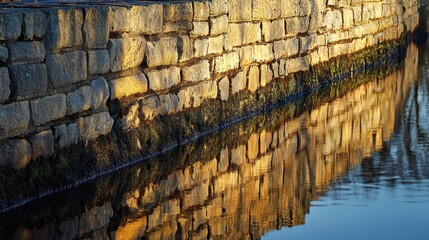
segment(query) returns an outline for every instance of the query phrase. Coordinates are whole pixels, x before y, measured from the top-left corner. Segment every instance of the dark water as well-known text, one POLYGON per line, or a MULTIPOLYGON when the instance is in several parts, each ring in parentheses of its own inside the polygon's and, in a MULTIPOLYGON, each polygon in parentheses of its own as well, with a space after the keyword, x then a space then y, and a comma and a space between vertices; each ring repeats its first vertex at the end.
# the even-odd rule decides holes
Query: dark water
POLYGON ((45 198, 28 205, 0 215, 0 239, 141 239, 204 239, 209 238, 246 239, 426 239, 429 235, 429 90, 429 56, 425 44, 418 48, 413 44, 408 47, 404 62, 386 74, 372 72, 369 81, 351 89, 341 86, 333 86, 321 93, 307 97, 304 101, 284 106, 187 145, 180 149, 71 190, 45 198))

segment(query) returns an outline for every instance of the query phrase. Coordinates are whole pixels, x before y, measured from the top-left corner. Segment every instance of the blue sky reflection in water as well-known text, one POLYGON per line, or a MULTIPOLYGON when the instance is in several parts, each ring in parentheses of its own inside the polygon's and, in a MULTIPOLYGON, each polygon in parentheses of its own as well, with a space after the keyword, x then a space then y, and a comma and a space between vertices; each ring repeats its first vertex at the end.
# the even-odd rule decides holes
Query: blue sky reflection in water
MULTIPOLYGON (((427 44, 419 48, 419 61, 417 69, 416 80, 410 83, 403 106, 398 106, 395 124, 395 130, 390 140, 384 143, 382 148, 373 153, 370 157, 363 160, 361 164, 348 172, 344 177, 334 181, 325 195, 311 201, 309 212, 305 217, 305 224, 291 227, 283 227, 279 230, 273 230, 265 234, 261 239, 291 239, 295 240, 314 239, 428 239, 429 235, 429 92, 429 56, 427 44)), ((413 65, 405 63, 405 68, 413 65)), ((408 69, 404 69, 405 75, 408 69)))

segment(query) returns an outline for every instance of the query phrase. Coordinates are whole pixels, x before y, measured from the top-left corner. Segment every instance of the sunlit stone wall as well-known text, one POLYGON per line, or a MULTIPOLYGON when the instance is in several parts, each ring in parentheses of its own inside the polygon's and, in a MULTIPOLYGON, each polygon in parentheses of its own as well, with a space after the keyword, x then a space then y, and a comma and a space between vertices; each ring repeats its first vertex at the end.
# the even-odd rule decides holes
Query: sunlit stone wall
POLYGON ((418 20, 418 0, 331 0, 327 1, 287 0, 215 0, 208 2, 195 2, 123 6, 108 6, 86 7, 78 5, 66 8, 0 10, 0 164, 19 169, 27 165, 30 160, 49 157, 66 146, 78 143, 85 143, 110 132, 115 121, 125 130, 135 128, 143 121, 153 119, 156 115, 170 114, 197 107, 206 99, 216 99, 226 102, 230 96, 244 90, 254 92, 272 81, 299 71, 306 71, 311 66, 338 56, 352 53, 390 39, 396 39, 405 33, 415 30, 418 20), (124 116, 116 117, 110 114, 106 102, 118 102, 128 111, 124 116))
MULTIPOLYGON (((237 138, 244 139, 245 144, 234 146, 226 145, 212 160, 204 162, 198 161, 182 169, 168 173, 160 180, 144 185, 123 195, 121 205, 125 208, 115 211, 111 203, 107 202, 61 222, 50 222, 39 228, 20 228, 15 232, 15 236, 34 236, 41 233, 61 239, 87 238, 136 239, 200 239, 215 238, 238 239, 254 239, 271 230, 281 226, 292 226, 304 223, 306 214, 309 210, 310 202, 325 192, 332 181, 345 175, 347 171, 360 163, 374 152, 381 149, 383 141, 387 141, 393 133, 397 116, 400 112, 410 87, 417 77, 417 67, 418 51, 415 45, 411 45, 407 52, 405 71, 396 71, 382 80, 370 82, 333 101, 281 123, 277 129, 262 129, 248 133, 243 132, 237 138)), ((107 191, 104 187, 98 191, 107 191)))

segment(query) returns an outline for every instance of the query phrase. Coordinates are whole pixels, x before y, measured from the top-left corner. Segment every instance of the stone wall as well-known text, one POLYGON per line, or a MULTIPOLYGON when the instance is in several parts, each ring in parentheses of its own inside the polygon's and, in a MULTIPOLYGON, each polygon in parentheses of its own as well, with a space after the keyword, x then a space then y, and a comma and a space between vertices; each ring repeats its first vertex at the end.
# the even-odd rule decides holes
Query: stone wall
POLYGON ((0 164, 19 169, 24 167, 32 160, 51 157, 67 146, 87 143, 102 135, 110 134, 114 123, 124 131, 142 127, 142 123, 160 115, 171 114, 198 107, 206 100, 228 101, 230 97, 242 91, 254 92, 270 83, 341 55, 350 54, 388 40, 396 39, 417 27, 419 21, 417 0, 331 0, 327 1, 277 0, 214 0, 206 2, 191 2, 164 4, 139 4, 128 6, 78 6, 66 8, 3 10, 0 14, 0 164), (112 105, 126 110, 117 115, 112 105))
MULTIPOLYGON (((342 177, 352 168, 377 151, 381 150, 384 141, 388 141, 394 132, 395 124, 412 85, 418 74, 418 49, 414 44, 408 48, 405 66, 402 70, 395 71, 382 80, 369 82, 341 97, 295 117, 279 122, 278 127, 265 126, 261 129, 257 127, 244 128, 234 137, 235 141, 218 148, 213 157, 205 161, 196 161, 177 170, 156 173, 163 176, 158 180, 139 184, 123 195, 119 208, 109 201, 95 207, 86 207, 84 212, 59 221, 55 213, 55 220, 42 221, 46 224, 41 227, 22 226, 15 231, 15 236, 35 236, 41 232, 46 236, 64 239, 84 238, 123 239, 205 239, 209 238, 236 239, 253 239, 281 226, 294 226, 305 222, 305 215, 309 211, 310 201, 316 199, 328 189, 332 181, 342 177)), ((138 166, 129 176, 141 175, 144 167, 138 166)), ((115 181, 111 181, 96 190, 104 192, 115 181)), ((124 189, 124 182, 128 183, 140 181, 127 179, 120 184, 124 189)), ((204 144, 201 148, 210 148, 214 146, 204 144)), ((252 124, 260 127, 260 121, 252 124)))

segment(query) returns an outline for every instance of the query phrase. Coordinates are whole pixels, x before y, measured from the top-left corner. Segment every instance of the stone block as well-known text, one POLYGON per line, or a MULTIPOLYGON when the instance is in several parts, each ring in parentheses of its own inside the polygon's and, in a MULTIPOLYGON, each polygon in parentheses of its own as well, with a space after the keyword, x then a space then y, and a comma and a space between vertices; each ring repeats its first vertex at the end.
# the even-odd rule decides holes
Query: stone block
POLYGON ((54 137, 60 149, 61 149, 72 144, 76 144, 78 143, 79 135, 79 131, 78 127, 76 123, 75 123, 67 125, 63 124, 54 128, 54 137))
POLYGON ((90 90, 88 86, 82 86, 76 90, 68 93, 66 95, 66 114, 69 115, 85 111, 91 108, 91 95, 90 90))
POLYGON ((18 136, 26 133, 29 127, 30 115, 29 105, 27 101, 21 102, 15 102, 8 104, 0 105, 0 140, 5 138, 18 136))
POLYGON ((224 77, 218 82, 218 86, 220 98, 223 101, 228 100, 229 96, 230 86, 228 77, 224 77))
POLYGON ((174 67, 165 68, 160 70, 154 69, 156 70, 152 70, 147 73, 148 78, 149 86, 150 89, 155 91, 164 90, 169 88, 179 83, 180 83, 181 79, 180 72, 180 68, 173 66, 174 67))
POLYGON ((9 54, 10 60, 12 63, 25 62, 23 63, 41 62, 44 60, 45 56, 46 53, 44 44, 42 42, 34 41, 20 41, 18 42, 12 42, 8 44, 9 50, 10 48, 9 54))
POLYGON ((0 61, 4 63, 7 61, 9 54, 9 50, 4 46, 0 44, 0 61))
POLYGON ((163 27, 163 33, 178 32, 187 32, 191 30, 192 30, 192 22, 164 22, 163 27))
POLYGON ((146 59, 145 59, 148 67, 152 67, 166 65, 177 64, 179 57, 178 53, 177 38, 175 37, 164 37, 157 40, 147 42, 146 59))
POLYGON ((177 45, 179 60, 179 62, 183 62, 191 59, 193 55, 193 46, 192 42, 189 37, 190 36, 184 35, 177 37, 177 45))
POLYGON ((240 66, 242 67, 250 64, 253 63, 254 59, 254 50, 253 46, 249 45, 247 46, 245 46, 241 47, 239 52, 240 54, 240 66))
POLYGON ((219 36, 207 38, 200 39, 196 39, 194 42, 194 57, 202 57, 211 54, 220 54, 223 52, 225 43, 225 39, 223 35, 219 35, 219 36))
POLYGON ((46 92, 48 85, 47 69, 45 64, 25 64, 21 65, 13 65, 9 67, 11 80, 12 80, 12 84, 15 88, 15 95, 18 97, 24 97, 36 95, 41 94, 46 92))
POLYGON ((208 2, 195 2, 193 3, 194 11, 194 20, 197 21, 203 21, 208 19, 209 17, 209 7, 208 2))
POLYGON ((286 24, 286 33, 289 35, 295 35, 299 33, 306 33, 309 29, 309 17, 291 17, 293 18, 288 18, 285 20, 286 24))
POLYGON ((252 1, 234 0, 229 0, 229 18, 230 22, 234 22, 251 21, 252 19, 252 1))
POLYGON ((23 31, 24 39, 27 40, 32 40, 35 38, 42 38, 45 34, 46 33, 47 21, 46 15, 41 11, 37 11, 31 10, 33 11, 24 13, 23 26, 23 31))
POLYGON ((110 31, 114 32, 127 33, 150 34, 162 33, 163 19, 163 6, 160 4, 151 4, 146 6, 117 7, 110 7, 111 11, 110 24, 109 22, 110 31))
POLYGON ((337 10, 332 10, 326 12, 323 22, 323 26, 327 29, 325 30, 338 30, 342 28, 343 26, 343 22, 342 15, 341 11, 337 10))
POLYGON ((10 91, 10 80, 9 73, 7 67, 1 67, 0 70, 0 103, 7 100, 9 97, 11 92, 10 91))
POLYGON ((254 48, 254 60, 257 62, 265 62, 274 60, 273 45, 274 44, 266 44, 264 45, 255 45, 254 48))
POLYGON ((221 56, 215 57, 214 61, 215 67, 214 65, 214 70, 218 73, 226 72, 232 70, 236 69, 239 67, 239 63, 240 61, 238 52, 229 52, 231 53, 226 53, 221 56))
POLYGON ((342 29, 345 30, 351 28, 354 24, 354 18, 353 11, 352 9, 348 9, 344 8, 345 9, 342 9, 343 22, 343 26, 342 29))
POLYGON ((88 73, 89 75, 93 75, 104 74, 108 72, 110 68, 110 63, 109 52, 106 50, 90 50, 92 51, 88 51, 88 73))
POLYGON ((40 126, 45 124, 51 121, 63 118, 66 114, 66 94, 56 94, 49 96, 33 100, 30 102, 31 108, 31 115, 32 121, 35 126, 40 126))
POLYGON ((272 41, 281 39, 285 37, 285 24, 283 19, 279 19, 281 20, 277 20, 270 22, 264 21, 266 22, 262 22, 262 34, 264 37, 264 41, 266 42, 270 42, 272 41))
POLYGON ((288 74, 297 72, 301 71, 305 71, 308 70, 309 66, 308 61, 306 57, 297 57, 299 58, 289 59, 287 60, 286 65, 286 69, 288 74))
POLYGON ((31 159, 32 151, 31 146, 26 139, 14 139, 13 140, 9 140, 1 144, 0 145, 0 165, 5 165, 14 169, 17 170, 24 168, 28 163, 31 159))
POLYGON ((279 0, 252 0, 252 16, 253 20, 270 20, 275 19, 280 17, 281 13, 281 4, 279 0))
POLYGON ((228 0, 211 0, 213 1, 209 1, 209 12, 211 16, 216 16, 229 13, 228 12, 228 0))
POLYGON ((261 28, 259 23, 236 23, 232 24, 229 24, 229 29, 228 33, 229 39, 229 43, 233 46, 239 46, 257 42, 261 41, 261 28))
POLYGON ((248 78, 248 84, 247 88, 252 92, 255 92, 260 86, 260 71, 258 66, 251 66, 249 70, 247 78, 248 78))
POLYGON ((246 72, 245 71, 241 71, 237 73, 237 75, 231 78, 231 90, 232 94, 234 94, 246 88, 247 80, 246 72))
POLYGON ((79 140, 84 142, 90 140, 94 139, 101 135, 107 135, 111 131, 114 121, 108 112, 102 112, 86 117, 82 117, 78 119, 77 124, 79 131, 79 140))
POLYGON ((216 99, 217 95, 218 89, 216 81, 205 81, 196 85, 187 87, 180 90, 177 96, 179 100, 178 109, 183 109, 191 107, 196 107, 200 106, 203 101, 207 99, 216 99))
POLYGON ((270 66, 271 65, 266 64, 262 64, 260 67, 260 83, 261 87, 263 87, 270 82, 273 78, 273 72, 270 66))
POLYGON ((90 91, 91 95, 91 108, 94 109, 99 109, 100 107, 105 108, 106 104, 107 101, 110 95, 109 86, 107 82, 103 77, 99 77, 91 82, 89 86, 90 91))
POLYGON ((146 41, 144 37, 131 37, 133 38, 110 39, 108 43, 108 49, 110 57, 110 70, 113 72, 121 71, 139 66, 142 62, 144 57, 146 45, 146 41))
POLYGON ((142 73, 141 72, 133 76, 123 77, 112 80, 109 84, 110 92, 110 98, 112 99, 116 99, 130 96, 136 94, 140 94, 144 93, 148 91, 148 82, 146 76, 142 73))
POLYGON ((50 10, 47 21, 48 26, 45 38, 46 42, 46 46, 49 51, 57 52, 63 48, 70 48, 75 47, 82 46, 83 42, 82 32, 83 16, 81 9, 57 9, 55 10, 50 10))
POLYGON ((110 11, 107 6, 99 6, 95 7, 85 8, 85 19, 83 25, 83 34, 84 46, 89 49, 96 48, 105 48, 109 38, 109 15, 110 11))
POLYGON ((193 22, 193 28, 191 32, 190 31, 190 36, 192 37, 207 36, 209 33, 209 23, 207 22, 193 22))
POLYGON ((187 22, 191 22, 193 19, 193 7, 191 2, 187 2, 185 3, 178 3, 168 4, 164 5, 164 10, 163 8, 164 14, 164 21, 179 22, 183 21, 187 22))
POLYGON ((83 51, 75 51, 71 52, 67 52, 62 54, 51 54, 46 56, 46 64, 48 68, 48 73, 50 81, 53 87, 57 88, 67 86, 81 81, 86 79, 87 75, 87 62, 86 53, 83 51))
POLYGON ((144 119, 150 120, 155 118, 158 115, 170 114, 176 112, 179 102, 178 97, 174 94, 165 94, 167 95, 162 95, 158 97, 159 96, 152 95, 144 99, 141 104, 141 112, 143 113, 144 119))
POLYGON ((35 134, 36 135, 31 136, 29 140, 31 145, 32 151, 32 159, 35 160, 40 157, 45 158, 51 157, 54 152, 54 138, 51 130, 47 130, 47 131, 40 132, 35 134))
POLYGON ((210 20, 210 34, 213 35, 217 35, 228 32, 228 16, 226 15, 222 15, 218 17, 211 17, 210 20))
POLYGON ((300 37, 300 53, 306 53, 306 52, 315 48, 318 46, 318 37, 316 33, 311 33, 313 34, 308 34, 308 35, 304 37, 300 37))
POLYGON ((274 54, 276 59, 285 58, 298 54, 300 49, 299 40, 298 38, 294 37, 286 40, 282 40, 274 42, 274 54))
POLYGON ((22 14, 14 13, 4 13, 0 14, 0 40, 14 40, 18 38, 21 34, 21 29, 23 18, 22 14))
POLYGON ((210 65, 208 60, 204 60, 189 66, 184 66, 182 69, 182 80, 186 82, 196 82, 200 81, 209 80, 210 78, 210 65))

